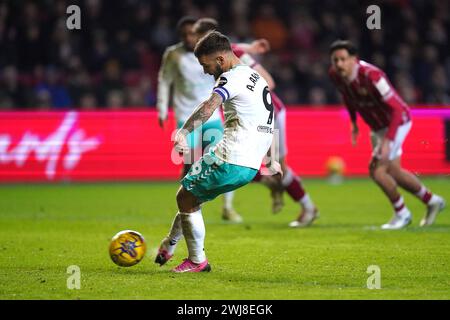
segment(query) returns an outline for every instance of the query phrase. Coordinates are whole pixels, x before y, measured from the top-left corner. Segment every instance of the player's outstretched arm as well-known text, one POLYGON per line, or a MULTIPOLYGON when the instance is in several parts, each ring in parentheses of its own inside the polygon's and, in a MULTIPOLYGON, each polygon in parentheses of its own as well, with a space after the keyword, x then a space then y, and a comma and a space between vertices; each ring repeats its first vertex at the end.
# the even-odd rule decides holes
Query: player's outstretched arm
MULTIPOLYGON (((266 81, 269 87, 269 90, 273 90, 275 87, 275 81, 271 75, 262 65, 255 61, 251 54, 265 53, 258 49, 255 50, 255 43, 263 43, 267 42, 268 49, 269 47, 268 41, 264 39, 259 39, 254 41, 250 44, 241 43, 237 44, 237 48, 245 53, 239 56, 240 60, 245 64, 248 65, 258 72, 266 81)), ((264 45, 261 46, 264 47, 264 45)))
POLYGON ((263 38, 255 40, 249 44, 247 43, 238 43, 239 47, 247 53, 252 54, 264 54, 270 51, 270 44, 268 40, 263 38))

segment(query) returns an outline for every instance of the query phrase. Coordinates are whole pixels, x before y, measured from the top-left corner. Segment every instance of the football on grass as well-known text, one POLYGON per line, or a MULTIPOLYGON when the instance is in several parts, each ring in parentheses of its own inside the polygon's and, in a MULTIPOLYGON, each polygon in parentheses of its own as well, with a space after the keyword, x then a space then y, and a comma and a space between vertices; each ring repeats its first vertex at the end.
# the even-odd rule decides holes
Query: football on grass
POLYGON ((109 248, 109 253, 111 258, 114 263, 120 266, 125 267, 129 267, 134 265, 141 261, 144 257, 146 252, 146 243, 144 238, 139 232, 131 230, 124 230, 116 234, 111 240, 109 248))

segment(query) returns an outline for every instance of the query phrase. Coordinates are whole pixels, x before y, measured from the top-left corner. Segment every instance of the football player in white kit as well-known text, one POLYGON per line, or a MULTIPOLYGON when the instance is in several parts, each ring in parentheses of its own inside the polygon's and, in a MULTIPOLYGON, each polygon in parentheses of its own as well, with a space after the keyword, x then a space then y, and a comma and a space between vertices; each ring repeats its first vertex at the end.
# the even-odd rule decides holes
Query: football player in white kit
MULTIPOLYGON (((177 133, 174 145, 176 150, 183 153, 190 152, 187 137, 193 130, 196 122, 205 123, 223 103, 225 126, 223 138, 193 165, 182 181, 176 198, 179 211, 175 217, 169 235, 162 241, 155 262, 163 265, 173 256, 177 242, 184 235, 188 249, 189 257, 172 270, 177 273, 211 271, 204 249, 205 227, 201 211, 201 204, 215 198, 220 194, 234 190, 252 181, 259 169, 265 156, 273 141, 274 120, 273 122, 274 111, 267 83, 262 76, 248 66, 243 64, 233 52, 228 38, 216 31, 209 33, 198 42, 194 52, 205 72, 214 76, 217 82, 209 97, 197 107, 177 133)), ((281 174, 280 165, 274 162, 272 167, 274 174, 281 174)))
MULTIPOLYGON (((232 49, 234 53, 243 63, 248 65, 259 73, 267 82, 271 91, 272 102, 275 110, 274 122, 274 127, 278 132, 278 137, 274 141, 274 150, 278 151, 279 162, 284 175, 283 179, 280 181, 272 176, 257 174, 254 180, 256 182, 260 181, 271 189, 271 193, 273 202, 272 209, 273 213, 279 212, 282 208, 284 204, 282 195, 285 190, 291 198, 301 206, 301 211, 297 219, 289 223, 289 227, 306 227, 312 224, 314 220, 318 218, 319 213, 317 208, 303 184, 300 178, 288 164, 286 159, 287 153, 286 130, 286 108, 281 100, 273 90, 275 86, 275 82, 270 74, 261 64, 254 60, 250 53, 265 53, 268 48, 268 43, 262 45, 260 39, 259 44, 250 46, 245 44, 232 44, 232 49), (254 51, 259 48, 259 52, 254 51)), ((193 31, 197 38, 200 38, 208 32, 213 31, 218 29, 218 22, 212 18, 199 18, 193 26, 193 31)))
MULTIPOLYGON (((196 20, 191 17, 184 17, 177 23, 177 29, 181 38, 181 42, 167 48, 164 54, 158 77, 157 104, 159 123, 163 128, 168 116, 168 109, 171 93, 177 128, 180 128, 190 115, 196 106, 209 97, 215 82, 213 76, 205 74, 193 52, 197 39, 193 36, 192 27, 196 20)), ((182 177, 186 175, 192 164, 209 148, 216 144, 222 138, 223 128, 220 110, 216 109, 209 120, 191 133, 188 137, 188 143, 192 150, 189 155, 185 155, 182 177)), ((234 194, 232 191, 224 194, 222 217, 225 220, 237 223, 242 222, 242 218, 233 207, 233 198, 234 194)))

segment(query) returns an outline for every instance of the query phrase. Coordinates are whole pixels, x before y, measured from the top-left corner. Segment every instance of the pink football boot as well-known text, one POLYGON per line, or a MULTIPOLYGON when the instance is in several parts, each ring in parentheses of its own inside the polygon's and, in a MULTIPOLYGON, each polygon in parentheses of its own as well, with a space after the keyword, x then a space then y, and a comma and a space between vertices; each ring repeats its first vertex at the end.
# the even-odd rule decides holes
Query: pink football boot
POLYGON ((172 271, 177 273, 192 272, 209 272, 211 271, 211 267, 209 264, 207 259, 203 262, 198 264, 193 262, 190 259, 186 258, 188 259, 184 259, 182 263, 173 269, 172 271))

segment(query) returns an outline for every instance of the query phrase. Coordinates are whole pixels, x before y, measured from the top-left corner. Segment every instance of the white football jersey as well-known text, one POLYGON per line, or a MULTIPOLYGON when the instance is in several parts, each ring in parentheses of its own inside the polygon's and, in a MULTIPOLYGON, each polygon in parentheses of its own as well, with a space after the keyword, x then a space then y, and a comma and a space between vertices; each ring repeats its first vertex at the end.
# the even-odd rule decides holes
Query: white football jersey
MULTIPOLYGON (((214 77, 210 75, 205 74, 202 67, 193 53, 185 49, 182 42, 167 48, 164 54, 158 77, 157 106, 160 118, 164 118, 167 116, 171 85, 173 89, 173 105, 175 116, 177 121, 185 122, 198 105, 208 99, 214 86, 214 77)), ((217 109, 209 120, 221 120, 220 109, 217 109)))
POLYGON ((224 134, 222 139, 213 149, 218 158, 229 163, 252 168, 259 170, 263 159, 270 147, 273 139, 274 119, 274 111, 270 93, 267 82, 254 70, 248 66, 240 64, 230 70, 222 74, 217 81, 214 90, 217 93, 224 99, 223 107, 225 120, 224 127, 224 134))

